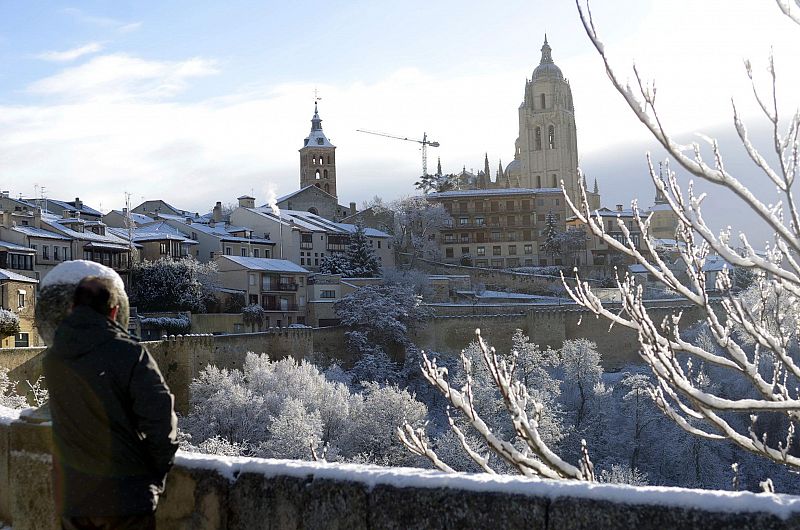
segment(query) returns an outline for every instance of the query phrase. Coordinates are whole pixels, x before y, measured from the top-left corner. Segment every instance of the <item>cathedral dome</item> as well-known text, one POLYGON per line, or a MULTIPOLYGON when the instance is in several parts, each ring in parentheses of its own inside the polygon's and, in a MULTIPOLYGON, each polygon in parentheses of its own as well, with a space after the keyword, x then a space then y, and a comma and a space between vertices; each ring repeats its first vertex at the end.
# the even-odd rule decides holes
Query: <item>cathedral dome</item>
POLYGON ((550 78, 563 79, 563 74, 559 67, 556 66, 552 58, 551 50, 552 50, 547 41, 547 38, 545 34, 545 40, 541 50, 542 54, 540 64, 533 70, 532 80, 536 80, 540 78, 550 78))
POLYGON ((515 159, 505 167, 505 174, 511 176, 518 176, 521 170, 521 166, 520 161, 515 159))

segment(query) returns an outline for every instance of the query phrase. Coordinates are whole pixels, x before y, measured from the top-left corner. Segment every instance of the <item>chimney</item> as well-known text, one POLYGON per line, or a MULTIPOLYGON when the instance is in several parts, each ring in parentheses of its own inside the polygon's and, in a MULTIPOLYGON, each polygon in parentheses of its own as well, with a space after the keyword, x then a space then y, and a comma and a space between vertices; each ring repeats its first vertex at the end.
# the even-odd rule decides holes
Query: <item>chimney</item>
POLYGON ((191 217, 186 217, 185 219, 185 223, 188 225, 192 225, 192 221, 193 222, 191 217))
POLYGON ((216 220, 212 217, 213 218, 209 220, 208 225, 208 226, 214 228, 216 224, 216 220))
POLYGON ((34 227, 38 229, 41 229, 41 224, 42 210, 40 207, 36 207, 34 211, 33 219, 34 223, 34 227))
POLYGON ((74 205, 77 210, 81 210, 83 206, 83 204, 81 200, 77 197, 76 196, 74 203, 74 205))
POLYGON ((212 221, 217 222, 221 221, 222 219, 222 203, 218 200, 212 211, 212 221))
POLYGON ((623 205, 621 204, 617 204, 616 207, 616 211, 618 212, 622 212, 623 210, 623 205))
POLYGON ((247 208, 255 208, 255 198, 245 195, 238 198, 238 203, 240 207, 247 208))
POLYGON ((123 207, 122 212, 123 214, 127 214, 127 207, 123 207))
POLYGON ((354 215, 357 213, 356 204, 355 202, 350 202, 349 208, 350 212, 350 215, 354 215))
POLYGON ((0 219, 2 219, 2 226, 6 228, 10 228, 12 226, 11 223, 11 212, 9 211, 2 211, 2 215, 0 219))

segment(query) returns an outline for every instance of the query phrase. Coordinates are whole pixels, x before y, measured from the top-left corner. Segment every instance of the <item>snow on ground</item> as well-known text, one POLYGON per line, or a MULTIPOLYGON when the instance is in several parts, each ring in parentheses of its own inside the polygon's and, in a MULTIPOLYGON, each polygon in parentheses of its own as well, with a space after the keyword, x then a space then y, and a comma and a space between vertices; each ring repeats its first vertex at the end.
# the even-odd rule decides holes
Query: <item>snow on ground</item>
MULTIPOLYGON (((0 405, 0 424, 6 425, 10 425, 11 423, 19 418, 21 410, 13 409, 0 405)), ((0 530, 4 530, 1 527, 0 530)))
POLYGON ((389 485, 397 487, 430 488, 446 487, 467 490, 529 495, 550 498, 568 497, 610 501, 618 503, 655 505, 694 508, 717 512, 766 512, 784 519, 800 511, 800 496, 660 487, 636 487, 625 485, 531 479, 520 476, 458 473, 452 474, 422 469, 286 460, 275 460, 240 457, 224 457, 179 451, 175 463, 184 467, 214 470, 233 481, 240 472, 259 473, 269 477, 281 475, 301 478, 311 475, 318 478, 359 482, 371 487, 378 485, 389 485))
POLYGON ((40 289, 50 285, 61 284, 76 284, 85 277, 90 276, 96 276, 108 278, 115 282, 120 289, 124 289, 124 284, 118 273, 112 269, 101 264, 84 260, 72 260, 60 264, 51 270, 40 283, 40 289))

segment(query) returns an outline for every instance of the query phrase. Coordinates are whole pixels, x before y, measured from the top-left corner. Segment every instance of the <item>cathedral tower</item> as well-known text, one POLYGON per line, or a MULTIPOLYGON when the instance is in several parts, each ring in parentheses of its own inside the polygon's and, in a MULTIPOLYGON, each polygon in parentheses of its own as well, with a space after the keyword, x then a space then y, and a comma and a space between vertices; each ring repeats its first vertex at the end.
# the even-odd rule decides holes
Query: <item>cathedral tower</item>
POLYGON ((337 196, 336 183, 335 146, 331 144, 323 132, 316 101, 310 134, 304 141, 304 145, 300 150, 300 189, 313 185, 335 197, 337 196))
POLYGON ((519 109, 519 136, 516 142, 514 160, 506 169, 510 181, 527 188, 558 188, 562 179, 572 201, 579 200, 578 156, 573 101, 570 87, 561 70, 553 61, 550 47, 545 36, 540 63, 533 72, 531 79, 526 82, 524 100, 519 109))

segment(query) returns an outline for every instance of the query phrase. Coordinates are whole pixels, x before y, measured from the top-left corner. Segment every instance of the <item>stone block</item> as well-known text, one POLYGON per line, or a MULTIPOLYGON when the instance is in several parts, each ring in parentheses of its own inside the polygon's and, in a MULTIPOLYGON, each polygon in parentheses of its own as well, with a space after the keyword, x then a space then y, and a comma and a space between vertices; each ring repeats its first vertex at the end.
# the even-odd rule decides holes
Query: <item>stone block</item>
POLYGON ((196 468, 176 468, 169 473, 164 494, 160 501, 156 515, 159 529, 184 529, 213 530, 227 528, 227 511, 229 481, 213 470, 196 468))
POLYGON ((392 529, 449 529, 456 528, 489 529, 511 528, 546 529, 548 500, 521 495, 439 488, 401 488, 378 484, 369 494, 369 526, 373 528, 392 529))
POLYGON ((568 498, 558 498, 551 502, 549 512, 548 530, 576 530, 606 528, 635 528, 639 530, 661 530, 669 528, 679 528, 683 530, 782 530, 793 528, 800 528, 800 516, 795 516, 787 520, 765 513, 732 513, 712 512, 682 507, 640 504, 636 505, 590 499, 568 498))
POLYGON ((304 494, 305 500, 303 504, 302 521, 302 528, 307 529, 325 528, 332 530, 366 530, 368 526, 368 498, 365 486, 357 482, 348 482, 324 479, 314 479, 306 487, 304 494))

